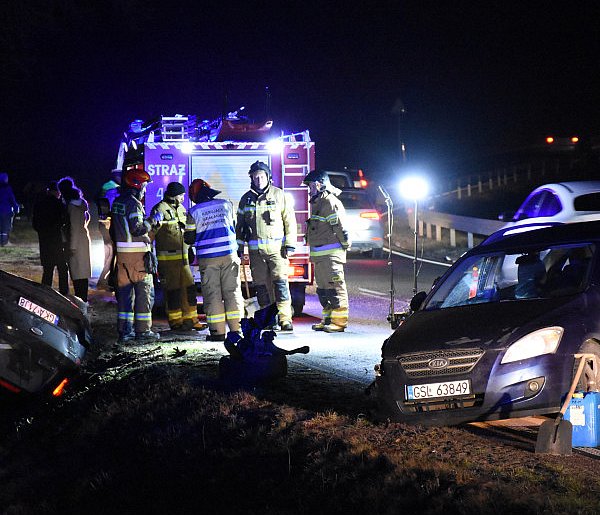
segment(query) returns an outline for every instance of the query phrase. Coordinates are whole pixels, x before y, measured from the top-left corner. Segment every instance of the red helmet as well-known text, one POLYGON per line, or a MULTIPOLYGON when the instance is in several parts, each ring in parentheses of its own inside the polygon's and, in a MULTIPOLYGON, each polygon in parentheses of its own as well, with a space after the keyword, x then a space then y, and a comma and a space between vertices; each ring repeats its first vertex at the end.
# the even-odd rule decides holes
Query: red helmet
POLYGON ((198 204, 201 198, 208 199, 212 198, 222 192, 212 189, 206 181, 202 179, 195 179, 191 184, 189 188, 189 195, 192 201, 198 204))
POLYGON ((136 163, 134 164, 129 164, 125 166, 123 177, 122 181, 126 187, 138 190, 138 191, 142 189, 142 185, 147 182, 151 182, 151 177, 144 169, 143 163, 136 163))

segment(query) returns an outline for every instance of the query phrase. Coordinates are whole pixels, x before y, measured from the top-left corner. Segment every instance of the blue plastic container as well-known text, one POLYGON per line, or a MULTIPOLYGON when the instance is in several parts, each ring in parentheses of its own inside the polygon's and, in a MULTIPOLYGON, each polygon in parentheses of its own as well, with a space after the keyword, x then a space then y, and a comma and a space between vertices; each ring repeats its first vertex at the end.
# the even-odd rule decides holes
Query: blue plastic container
POLYGON ((564 419, 570 421, 573 427, 572 440, 573 447, 600 447, 600 392, 589 392, 584 394, 583 392, 576 392, 570 402, 565 413, 564 419))

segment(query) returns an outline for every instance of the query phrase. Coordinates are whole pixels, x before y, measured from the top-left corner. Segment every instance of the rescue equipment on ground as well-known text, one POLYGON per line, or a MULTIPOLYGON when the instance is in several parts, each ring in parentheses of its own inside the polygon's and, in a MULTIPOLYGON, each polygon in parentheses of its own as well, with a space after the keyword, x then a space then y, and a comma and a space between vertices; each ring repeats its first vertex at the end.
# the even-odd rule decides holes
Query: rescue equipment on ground
POLYGON ((219 374, 221 378, 232 382, 254 384, 265 383, 284 377, 287 373, 287 360, 285 356, 298 353, 307 354, 310 349, 306 346, 291 350, 286 350, 276 346, 273 342, 277 334, 269 328, 275 325, 278 311, 276 303, 255 312, 254 317, 241 319, 242 334, 230 332, 225 339, 225 348, 231 355, 222 357, 219 363, 219 374))
POLYGON ((565 413, 564 419, 570 421, 573 429, 572 438, 572 445, 575 447, 600 447, 600 392, 575 392, 565 413))
POLYGON ((572 423, 564 418, 565 413, 570 403, 582 373, 584 367, 587 361, 596 359, 595 354, 574 354, 574 359, 579 359, 578 367, 572 382, 571 387, 559 412, 554 420, 548 420, 542 423, 539 429, 535 447, 535 453, 551 454, 556 455, 571 455, 573 443, 572 441, 573 427, 572 423))

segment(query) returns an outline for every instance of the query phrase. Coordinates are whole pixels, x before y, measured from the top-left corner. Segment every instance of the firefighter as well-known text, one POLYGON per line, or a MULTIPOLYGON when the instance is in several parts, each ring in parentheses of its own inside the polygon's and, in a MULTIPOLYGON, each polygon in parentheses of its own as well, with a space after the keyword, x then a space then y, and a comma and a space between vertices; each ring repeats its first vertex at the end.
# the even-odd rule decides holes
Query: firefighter
POLYGON ((147 184, 151 179, 140 161, 124 161, 121 193, 113 202, 111 213, 112 224, 111 228, 116 248, 116 260, 119 342, 123 343, 133 340, 155 340, 161 336, 152 330, 152 308, 154 303, 153 270, 153 259, 150 232, 157 227, 162 218, 162 213, 156 213, 153 218, 145 219, 145 212, 142 201, 147 184))
POLYGON ((210 333, 207 341, 225 341, 226 325, 233 332, 240 332, 240 322, 244 308, 239 271, 240 260, 237 254, 238 245, 236 240, 233 204, 227 200, 214 198, 222 192, 213 189, 203 179, 195 179, 190 186, 190 198, 196 205, 189 210, 196 227, 195 244, 197 261, 201 275, 201 281, 204 306, 210 333))
POLYGON ((350 245, 349 237, 345 223, 345 210, 338 197, 340 190, 331 185, 327 173, 322 171, 312 170, 305 178, 303 182, 309 186, 311 215, 307 223, 307 242, 310 247, 310 254, 315 270, 315 277, 317 285, 317 294, 322 307, 322 321, 312 326, 313 330, 331 333, 344 331, 348 324, 348 299, 343 266, 346 261, 346 252, 350 245))
POLYGON ((186 189, 180 182, 170 182, 165 190, 163 199, 151 209, 151 218, 158 213, 163 217, 155 234, 155 244, 160 281, 164 291, 165 304, 168 321, 171 330, 181 331, 204 330, 207 326, 198 321, 196 293, 195 283, 189 266, 188 251, 189 246, 185 240, 185 233, 195 231, 195 226, 193 220, 187 212, 183 204, 186 189))
POLYGON ((251 271, 259 304, 263 308, 275 302, 278 308, 279 326, 274 328, 283 331, 293 331, 292 321, 291 299, 288 281, 289 257, 294 253, 297 236, 295 213, 292 206, 285 196, 283 191, 272 184, 271 169, 263 162, 257 161, 250 166, 251 189, 244 194, 239 203, 236 232, 239 256, 243 256, 245 242, 248 242, 251 271))

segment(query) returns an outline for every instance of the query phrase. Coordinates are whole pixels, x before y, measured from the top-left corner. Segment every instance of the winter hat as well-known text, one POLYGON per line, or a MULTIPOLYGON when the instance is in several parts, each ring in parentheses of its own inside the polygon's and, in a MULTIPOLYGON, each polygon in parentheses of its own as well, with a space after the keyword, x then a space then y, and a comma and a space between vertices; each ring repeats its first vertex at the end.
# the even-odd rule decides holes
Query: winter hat
POLYGON ((165 196, 174 197, 185 193, 185 188, 181 183, 177 182, 170 182, 167 187, 165 191, 165 196))

